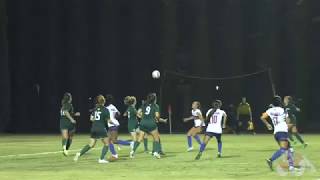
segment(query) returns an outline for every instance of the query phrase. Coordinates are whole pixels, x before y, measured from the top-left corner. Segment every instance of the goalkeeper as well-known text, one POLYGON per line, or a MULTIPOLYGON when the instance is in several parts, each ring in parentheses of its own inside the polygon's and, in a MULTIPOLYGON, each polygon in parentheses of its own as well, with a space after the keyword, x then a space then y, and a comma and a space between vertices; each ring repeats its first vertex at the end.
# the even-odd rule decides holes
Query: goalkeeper
POLYGON ((252 117, 252 113, 250 105, 247 101, 246 97, 242 97, 242 100, 240 104, 238 105, 237 110, 237 119, 238 123, 237 130, 237 134, 240 134, 242 130, 243 131, 247 131, 250 133, 255 134, 253 122, 252 117))

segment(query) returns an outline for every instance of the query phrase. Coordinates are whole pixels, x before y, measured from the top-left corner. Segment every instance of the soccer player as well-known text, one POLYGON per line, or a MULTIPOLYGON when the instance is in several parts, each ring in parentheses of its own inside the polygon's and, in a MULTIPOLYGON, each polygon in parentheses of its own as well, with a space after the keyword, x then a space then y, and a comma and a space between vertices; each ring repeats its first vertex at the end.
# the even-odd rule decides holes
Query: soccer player
POLYGON ((300 108, 296 107, 294 103, 293 102, 293 98, 290 96, 285 96, 284 99, 284 105, 286 110, 288 114, 289 121, 288 125, 289 131, 289 138, 295 145, 296 143, 292 135, 293 134, 296 138, 304 147, 304 148, 307 147, 308 144, 304 142, 304 141, 298 131, 297 126, 297 122, 296 113, 297 113, 301 111, 300 108))
POLYGON ((200 147, 199 153, 198 154, 195 159, 198 160, 201 158, 202 154, 211 138, 214 137, 216 138, 218 145, 218 158, 221 158, 222 154, 222 140, 221 142, 222 128, 226 128, 226 123, 227 117, 226 113, 222 110, 220 109, 221 107, 221 103, 217 100, 212 103, 212 107, 207 113, 206 119, 208 122, 208 124, 203 142, 200 147))
POLYGON ((289 170, 292 171, 294 170, 293 150, 290 146, 290 144, 288 140, 288 131, 287 118, 287 114, 285 110, 282 106, 282 101, 281 97, 277 96, 276 95, 273 99, 273 107, 269 108, 266 112, 262 114, 261 119, 268 129, 269 130, 274 130, 274 137, 280 147, 280 149, 273 154, 271 158, 266 160, 268 165, 272 171, 273 170, 272 163, 277 159, 283 154, 287 152, 288 159, 289 165, 289 170), (275 128, 273 128, 271 124, 267 123, 269 118, 270 118, 274 127, 275 128))
POLYGON ((142 141, 144 137, 145 133, 151 134, 154 140, 153 147, 154 145, 153 149, 154 151, 153 156, 157 158, 161 158, 160 153, 159 155, 161 145, 160 144, 160 139, 157 125, 156 120, 157 122, 160 118, 159 106, 155 103, 157 98, 155 93, 152 93, 148 94, 147 99, 141 110, 138 111, 138 115, 141 119, 140 126, 141 133, 139 135, 138 141, 135 142, 133 150, 130 153, 130 157, 133 158, 135 152, 142 141))
POLYGON ((102 149, 101 155, 98 161, 98 163, 104 164, 105 163, 109 163, 105 158, 106 155, 108 151, 108 142, 110 147, 114 145, 110 142, 107 135, 106 124, 107 122, 111 124, 113 123, 110 118, 110 114, 108 110, 104 107, 105 101, 105 100, 104 96, 100 95, 96 97, 96 100, 97 104, 90 117, 91 122, 92 120, 91 134, 90 143, 82 148, 82 150, 75 155, 74 160, 74 161, 78 161, 79 158, 88 151, 95 146, 98 139, 101 139, 104 145, 102 149))
POLYGON ((137 102, 135 97, 133 96, 126 96, 124 100, 124 104, 128 106, 126 112, 122 115, 128 118, 128 131, 130 134, 132 138, 132 142, 138 141, 137 140, 138 124, 137 113, 136 106, 136 102, 137 102))
POLYGON ((62 105, 60 112, 60 128, 62 137, 62 141, 63 153, 66 157, 68 155, 68 151, 72 143, 73 136, 75 132, 75 127, 76 121, 74 118, 74 116, 80 116, 80 113, 78 112, 74 113, 74 111, 72 103, 72 95, 69 93, 65 93, 63 96, 61 103, 62 105))
POLYGON ((253 123, 252 114, 251 106, 250 105, 247 101, 246 97, 242 97, 242 101, 241 102, 238 106, 237 111, 237 116, 238 126, 237 133, 239 134, 241 130, 247 128, 248 131, 250 131, 255 135, 254 127, 253 123), (245 126, 246 123, 249 126, 245 126))
MULTIPOLYGON (((130 146, 130 142, 118 139, 118 131, 120 124, 118 120, 117 120, 120 116, 121 115, 117 108, 112 104, 114 99, 112 95, 108 94, 110 95, 106 95, 106 107, 109 111, 110 115, 110 119, 112 123, 108 123, 108 130, 109 140, 111 144, 116 144, 121 145, 130 146)), ((110 146, 110 150, 112 154, 112 155, 116 160, 118 157, 118 155, 113 146, 110 146)))
POLYGON ((189 152, 193 150, 192 141, 192 137, 194 137, 199 144, 200 145, 201 145, 201 141, 199 135, 197 134, 201 133, 202 129, 202 126, 205 126, 204 119, 201 112, 200 108, 201 106, 200 102, 196 101, 195 100, 192 104, 192 112, 191 110, 192 116, 188 117, 189 118, 184 118, 184 122, 191 121, 189 120, 194 120, 194 126, 188 131, 187 136, 188 149, 186 150, 189 152))

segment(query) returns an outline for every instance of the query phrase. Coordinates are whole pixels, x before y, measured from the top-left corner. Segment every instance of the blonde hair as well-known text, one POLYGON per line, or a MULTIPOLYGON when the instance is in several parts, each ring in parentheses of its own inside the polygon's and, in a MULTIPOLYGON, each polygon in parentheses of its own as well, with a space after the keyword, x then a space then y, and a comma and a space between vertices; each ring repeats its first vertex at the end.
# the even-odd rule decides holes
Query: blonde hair
POLYGON ((96 98, 97 105, 104 105, 106 101, 104 96, 102 95, 98 95, 96 98))

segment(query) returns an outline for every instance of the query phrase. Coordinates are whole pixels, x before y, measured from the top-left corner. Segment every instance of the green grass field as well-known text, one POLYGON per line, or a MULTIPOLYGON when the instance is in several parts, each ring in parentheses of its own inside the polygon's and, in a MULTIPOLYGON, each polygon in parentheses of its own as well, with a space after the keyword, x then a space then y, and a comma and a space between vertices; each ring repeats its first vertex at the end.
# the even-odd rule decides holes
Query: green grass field
MULTIPOLYGON (((89 180, 110 179, 115 180, 119 179, 152 180, 157 179, 166 180, 181 179, 185 180, 190 179, 196 180, 201 179, 273 179, 320 179, 320 172, 307 169, 302 176, 286 175, 288 176, 281 176, 276 172, 271 172, 263 159, 270 157, 278 147, 271 135, 255 135, 257 136, 245 135, 238 136, 232 135, 223 135, 223 158, 219 159, 216 158, 217 151, 215 139, 211 141, 201 160, 196 162, 194 159, 198 151, 186 152, 186 139, 185 135, 162 135, 163 147, 167 154, 161 159, 155 159, 150 155, 143 152, 143 144, 139 149, 139 151, 134 159, 128 158, 129 148, 124 147, 119 151, 120 159, 116 162, 105 164, 98 164, 97 162, 101 149, 101 142, 96 148, 85 155, 77 163, 73 162, 73 155, 88 142, 88 135, 77 135, 74 140, 70 157, 65 157, 59 152, 61 143, 59 135, 0 135, 0 180, 14 180, 18 179, 29 180, 39 179, 44 180, 80 179, 89 180)), ((304 137, 310 145, 306 149, 296 146, 296 153, 301 154, 308 158, 315 168, 320 167, 320 135, 305 135, 304 137)), ((122 135, 119 139, 128 139, 128 136, 122 135)), ((194 146, 197 150, 199 145, 194 143, 194 146)), ((151 138, 149 138, 149 147, 151 144, 151 138)))

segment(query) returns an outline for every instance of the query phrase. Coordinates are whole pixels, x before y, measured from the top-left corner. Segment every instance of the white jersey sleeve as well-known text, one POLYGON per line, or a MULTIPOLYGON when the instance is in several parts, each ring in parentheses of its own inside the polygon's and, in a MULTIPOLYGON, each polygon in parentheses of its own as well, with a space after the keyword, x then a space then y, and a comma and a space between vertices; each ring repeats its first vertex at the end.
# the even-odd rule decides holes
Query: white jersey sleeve
POLYGON ((106 107, 109 111, 110 115, 110 120, 114 123, 112 124, 108 123, 108 127, 117 126, 121 125, 120 124, 118 120, 116 118, 117 113, 119 113, 118 109, 113 105, 111 103, 110 105, 106 107))
POLYGON ((278 132, 288 132, 288 127, 286 121, 287 114, 285 110, 283 108, 279 107, 275 107, 268 109, 266 112, 271 119, 274 126, 274 134, 276 134, 278 132))
MULTIPOLYGON (((208 125, 206 131, 209 132, 220 134, 222 134, 222 125, 223 117, 224 117, 226 113, 222 110, 218 109, 210 116, 212 117, 209 117, 209 120, 208 125)), ((209 114, 212 110, 212 109, 207 112, 207 115, 209 115, 209 114)))

